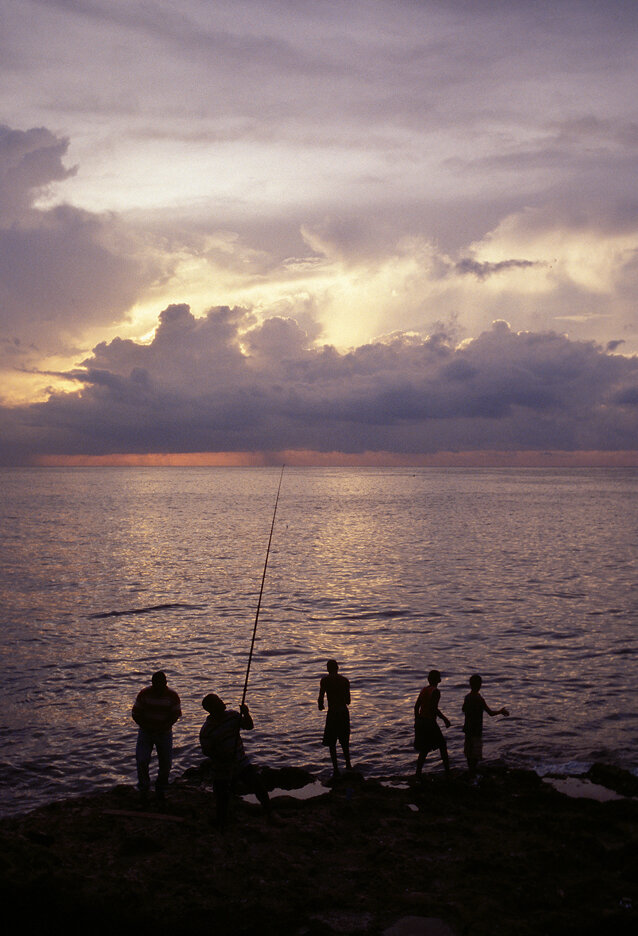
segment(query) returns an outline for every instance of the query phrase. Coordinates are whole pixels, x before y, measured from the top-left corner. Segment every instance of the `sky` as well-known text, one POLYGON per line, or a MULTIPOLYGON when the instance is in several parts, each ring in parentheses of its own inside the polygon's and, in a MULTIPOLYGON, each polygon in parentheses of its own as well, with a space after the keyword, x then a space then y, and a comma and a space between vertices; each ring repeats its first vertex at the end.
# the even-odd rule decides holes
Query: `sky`
POLYGON ((324 464, 638 464, 638 4, 629 0, 349 0, 216 0, 0 0, 0 464, 324 464))

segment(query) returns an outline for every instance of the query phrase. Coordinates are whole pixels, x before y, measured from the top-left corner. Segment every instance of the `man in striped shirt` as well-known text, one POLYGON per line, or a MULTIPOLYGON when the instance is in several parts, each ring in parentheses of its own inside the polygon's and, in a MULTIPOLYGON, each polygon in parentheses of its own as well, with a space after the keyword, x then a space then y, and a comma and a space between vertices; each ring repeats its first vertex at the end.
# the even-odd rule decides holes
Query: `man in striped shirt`
POLYGON ((164 799, 172 762, 172 726, 182 715, 179 695, 167 686, 167 678, 164 672, 159 671, 153 674, 151 686, 141 690, 137 697, 132 710, 132 717, 139 727, 136 751, 138 786, 143 804, 147 804, 150 787, 149 768, 153 747, 157 749, 158 763, 158 773, 155 787, 157 796, 160 801, 164 799))

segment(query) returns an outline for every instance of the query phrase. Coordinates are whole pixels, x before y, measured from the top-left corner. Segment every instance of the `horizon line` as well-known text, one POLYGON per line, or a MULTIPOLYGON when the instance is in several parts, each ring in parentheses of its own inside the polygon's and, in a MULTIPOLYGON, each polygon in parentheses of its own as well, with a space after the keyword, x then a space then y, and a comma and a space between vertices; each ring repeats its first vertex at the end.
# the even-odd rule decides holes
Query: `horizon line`
POLYGON ((284 464, 288 467, 479 467, 487 468, 492 467, 584 467, 638 467, 638 450, 620 451, 600 451, 594 450, 569 452, 553 450, 514 451, 510 452, 497 450, 424 453, 396 453, 387 451, 352 453, 334 451, 322 452, 311 450, 281 450, 283 451, 170 453, 164 452, 136 453, 114 453, 98 455, 73 455, 61 454, 36 456, 30 462, 12 467, 275 467, 284 464))

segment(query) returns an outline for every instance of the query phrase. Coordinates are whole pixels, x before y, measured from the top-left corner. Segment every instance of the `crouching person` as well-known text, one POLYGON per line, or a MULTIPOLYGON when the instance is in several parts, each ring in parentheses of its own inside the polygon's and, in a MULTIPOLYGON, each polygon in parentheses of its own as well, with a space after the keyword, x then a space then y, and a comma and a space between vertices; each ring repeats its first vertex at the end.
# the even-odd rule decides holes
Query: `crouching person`
POLYGON ((241 729, 253 730, 254 724, 247 705, 242 704, 239 712, 226 709, 226 705, 220 697, 214 694, 208 694, 202 701, 202 706, 209 714, 200 731, 200 743, 202 751, 211 761, 213 770, 213 789, 216 801, 217 825, 220 830, 224 830, 227 824, 229 803, 234 780, 240 779, 257 797, 269 818, 271 811, 269 795, 256 768, 250 761, 245 752, 240 734, 241 729))

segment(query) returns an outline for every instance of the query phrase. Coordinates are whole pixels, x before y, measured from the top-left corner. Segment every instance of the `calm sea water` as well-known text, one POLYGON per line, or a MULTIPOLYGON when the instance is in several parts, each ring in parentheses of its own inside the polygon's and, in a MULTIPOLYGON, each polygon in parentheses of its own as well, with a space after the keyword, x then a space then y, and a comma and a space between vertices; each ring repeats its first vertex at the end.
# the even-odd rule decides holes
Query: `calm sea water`
MULTIPOLYGON (((482 672, 484 695, 491 707, 509 706, 511 718, 486 720, 485 754, 516 765, 576 772, 597 759, 636 769, 638 751, 635 694, 638 593, 638 472, 634 470, 285 469, 248 693, 256 728, 245 741, 257 764, 292 764, 328 773, 329 759, 321 743, 323 719, 315 703, 327 657, 336 656, 352 685, 353 762, 368 775, 403 774, 413 769, 412 706, 430 668, 443 670, 441 710, 453 721, 447 734, 452 762, 462 765, 461 705, 470 673, 482 672)), ((155 669, 163 668, 182 699, 184 716, 175 728, 175 776, 201 760, 196 736, 204 717, 202 695, 214 690, 235 707, 240 699, 279 474, 277 469, 0 469, 0 643, 3 696, 1 725, 0 808, 7 814, 67 795, 135 781, 133 700, 155 669)))

